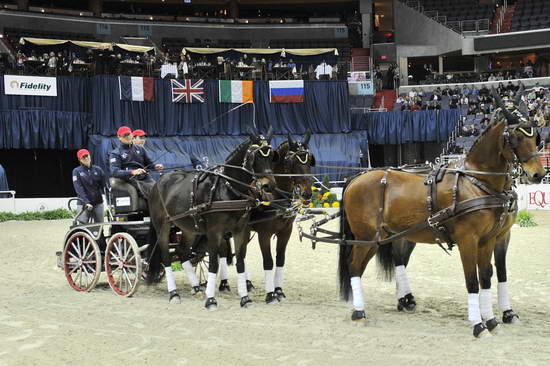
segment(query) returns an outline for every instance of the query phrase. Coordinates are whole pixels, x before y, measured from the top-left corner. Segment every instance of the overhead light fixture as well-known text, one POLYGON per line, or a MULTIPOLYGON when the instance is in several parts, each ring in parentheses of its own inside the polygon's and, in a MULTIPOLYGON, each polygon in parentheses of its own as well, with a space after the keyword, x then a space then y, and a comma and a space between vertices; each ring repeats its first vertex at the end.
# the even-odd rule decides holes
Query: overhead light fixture
POLYGON ((149 19, 152 20, 153 20, 153 16, 150 16, 149 19))
POLYGON ((83 13, 81 12, 78 14, 81 16, 83 16, 83 13))
POLYGON ((41 9, 41 12, 44 13, 45 11, 45 9, 41 9))

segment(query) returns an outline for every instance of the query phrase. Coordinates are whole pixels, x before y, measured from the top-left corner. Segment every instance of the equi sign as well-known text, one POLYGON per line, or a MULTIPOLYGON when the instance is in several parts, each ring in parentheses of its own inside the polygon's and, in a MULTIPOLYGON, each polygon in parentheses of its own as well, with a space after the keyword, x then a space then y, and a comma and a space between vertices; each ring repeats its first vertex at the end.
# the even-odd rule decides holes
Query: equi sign
POLYGON ((521 209, 536 210, 550 210, 550 184, 539 184, 535 185, 519 185, 517 188, 519 208, 521 209))
POLYGON ((4 89, 6 95, 23 95, 46 96, 57 96, 57 82, 55 77, 22 76, 16 75, 4 75, 4 89))

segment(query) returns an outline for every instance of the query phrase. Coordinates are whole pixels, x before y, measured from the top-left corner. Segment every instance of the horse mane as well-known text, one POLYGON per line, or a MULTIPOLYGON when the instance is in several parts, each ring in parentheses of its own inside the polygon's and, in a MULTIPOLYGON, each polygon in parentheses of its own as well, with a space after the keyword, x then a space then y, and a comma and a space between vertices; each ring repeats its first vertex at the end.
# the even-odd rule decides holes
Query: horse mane
POLYGON ((488 132, 492 130, 492 128, 496 126, 500 120, 497 120, 496 115, 496 114, 499 110, 498 108, 493 114, 491 118, 490 122, 480 133, 470 148, 467 153, 467 155, 475 148, 488 132))
POLYGON ((290 145, 288 141, 289 140, 286 140, 280 144, 277 148, 277 153, 278 151, 279 155, 281 158, 285 156, 286 154, 290 149, 290 145))
POLYGON ((251 143, 251 140, 248 136, 244 141, 237 146, 234 151, 229 154, 225 161, 227 163, 238 157, 239 155, 248 149, 251 143))

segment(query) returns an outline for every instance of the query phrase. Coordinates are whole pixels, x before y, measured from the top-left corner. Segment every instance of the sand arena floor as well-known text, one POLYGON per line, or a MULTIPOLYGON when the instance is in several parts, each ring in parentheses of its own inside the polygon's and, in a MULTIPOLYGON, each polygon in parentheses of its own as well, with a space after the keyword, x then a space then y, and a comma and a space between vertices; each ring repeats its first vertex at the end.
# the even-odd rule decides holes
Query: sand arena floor
MULTIPOLYGON (((60 250, 69 221, 0 223, 0 365, 300 365, 459 365, 549 365, 550 359, 550 212, 535 212, 535 218, 539 225, 535 228, 514 227, 508 261, 511 302, 523 321, 518 325, 504 326, 501 334, 484 340, 474 340, 467 319, 467 298, 458 251, 448 258, 437 246, 419 245, 408 268, 411 284, 419 305, 416 314, 398 313, 395 308, 394 285, 377 279, 376 265, 372 262, 363 278, 368 318, 367 326, 359 328, 350 324, 348 306, 338 300, 336 275, 337 246, 321 243, 313 252, 309 242, 300 243, 295 230, 288 249, 285 282, 286 302, 270 306, 264 305, 263 276, 260 253, 255 240, 251 243, 247 262, 257 289, 252 296, 256 306, 241 311, 236 293, 236 270, 230 267, 231 294, 218 296, 219 309, 216 313, 203 310, 203 301, 188 297, 189 286, 180 271, 176 273, 176 280, 185 295, 180 305, 168 304, 165 283, 151 287, 141 286, 133 298, 119 298, 110 289, 103 274, 96 289, 89 293, 77 293, 69 287, 62 272, 56 266, 55 251, 60 250)), ((493 296, 496 305, 496 289, 493 296)))

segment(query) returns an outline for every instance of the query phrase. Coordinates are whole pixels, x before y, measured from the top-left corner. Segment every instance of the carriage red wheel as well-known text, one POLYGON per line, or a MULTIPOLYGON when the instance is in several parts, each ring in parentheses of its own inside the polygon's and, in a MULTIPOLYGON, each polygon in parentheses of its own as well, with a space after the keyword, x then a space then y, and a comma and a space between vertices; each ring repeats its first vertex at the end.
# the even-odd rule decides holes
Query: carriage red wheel
POLYGON ((134 238, 129 233, 116 233, 108 241, 105 253, 105 270, 108 280, 110 286, 115 293, 119 295, 128 297, 133 295, 138 287, 142 271, 142 261, 139 248, 134 238))
POLYGON ((88 234, 84 232, 77 232, 70 236, 65 244, 63 252, 63 267, 65 275, 70 286, 77 291, 91 291, 96 285, 99 279, 101 272, 101 254, 98 246, 95 240, 88 234))

